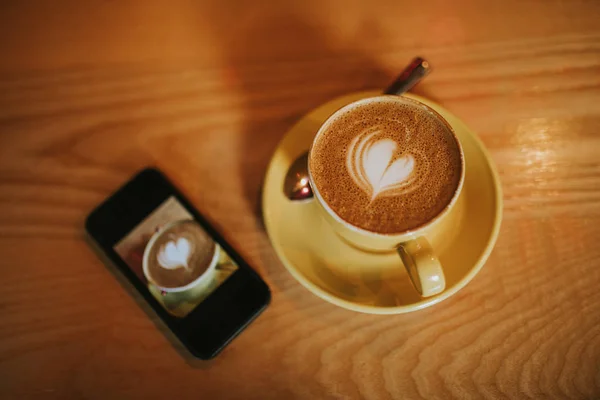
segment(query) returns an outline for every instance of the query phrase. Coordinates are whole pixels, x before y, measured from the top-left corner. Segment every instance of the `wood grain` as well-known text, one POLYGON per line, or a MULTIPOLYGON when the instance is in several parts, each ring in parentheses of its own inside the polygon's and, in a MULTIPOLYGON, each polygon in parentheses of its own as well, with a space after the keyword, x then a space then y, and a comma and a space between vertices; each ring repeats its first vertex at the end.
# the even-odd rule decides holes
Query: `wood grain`
POLYGON ((591 399, 600 398, 600 29, 600 3, 595 1, 495 2, 323 2, 311 1, 285 2, 5 2, 0 7, 0 288, 0 398, 37 398, 193 398, 256 399, 406 399, 591 399), (308 110, 333 97, 356 90, 384 87, 413 55, 425 56, 435 70, 416 90, 462 117, 482 137, 498 166, 505 193, 505 216, 498 244, 482 273, 459 294, 432 308, 406 315, 378 316, 356 314, 323 302, 296 283, 276 258, 261 224, 259 205, 260 186, 269 158, 285 131, 308 110), (82 226, 86 213, 137 170, 149 164, 161 167, 266 279, 273 291, 272 306, 215 361, 188 364, 90 249, 84 239, 82 226))

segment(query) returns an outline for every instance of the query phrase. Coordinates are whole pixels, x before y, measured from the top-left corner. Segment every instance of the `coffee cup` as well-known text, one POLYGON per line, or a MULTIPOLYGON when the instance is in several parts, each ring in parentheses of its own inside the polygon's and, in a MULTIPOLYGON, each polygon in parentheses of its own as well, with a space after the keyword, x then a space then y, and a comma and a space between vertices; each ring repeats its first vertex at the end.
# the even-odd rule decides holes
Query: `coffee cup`
POLYGON ((143 272, 148 282, 163 292, 182 292, 192 289, 208 287, 213 280, 220 255, 220 247, 194 220, 180 220, 171 222, 161 227, 150 239, 144 250, 143 259, 143 272))
POLYGON ((461 196, 465 175, 465 164, 462 146, 452 127, 433 109, 415 100, 403 96, 383 95, 359 100, 343 107, 330 116, 320 127, 309 150, 308 163, 309 181, 321 214, 339 236, 353 246, 367 252, 397 252, 416 290, 424 297, 432 296, 443 291, 446 285, 443 268, 437 256, 460 221, 464 206, 461 196))

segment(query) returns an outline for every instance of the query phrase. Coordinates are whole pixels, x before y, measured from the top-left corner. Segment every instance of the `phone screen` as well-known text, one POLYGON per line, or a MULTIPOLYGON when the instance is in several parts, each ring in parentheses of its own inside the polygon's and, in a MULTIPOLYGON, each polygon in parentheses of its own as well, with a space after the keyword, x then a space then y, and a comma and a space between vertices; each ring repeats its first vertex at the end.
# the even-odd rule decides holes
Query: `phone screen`
POLYGON ((226 252, 202 227, 175 197, 171 195, 114 245, 114 249, 156 300, 172 315, 179 318, 184 318, 230 277, 239 267, 226 252))

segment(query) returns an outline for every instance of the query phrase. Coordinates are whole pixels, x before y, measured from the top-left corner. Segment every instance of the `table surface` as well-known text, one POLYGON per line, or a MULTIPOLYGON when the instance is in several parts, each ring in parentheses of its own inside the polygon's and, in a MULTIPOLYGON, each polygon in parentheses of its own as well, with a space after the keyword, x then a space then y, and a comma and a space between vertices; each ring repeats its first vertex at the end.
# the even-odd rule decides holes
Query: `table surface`
POLYGON ((2 398, 168 398, 174 393, 183 398, 298 399, 600 398, 600 50, 599 1, 492 2, 327 2, 307 0, 286 2, 28 2, 8 2, 0 7, 0 218, 0 390, 2 398), (363 315, 338 308, 309 293, 287 273, 269 243, 260 216, 260 187, 269 159, 285 131, 306 112, 331 98, 357 90, 384 88, 415 54, 428 58, 435 71, 414 90, 453 111, 477 132, 496 161, 504 190, 504 218, 497 246, 480 274, 460 293, 429 309, 398 316, 363 315), (213 362, 188 363, 93 252, 84 239, 83 222, 88 212, 136 171, 150 164, 163 169, 267 281, 273 292, 272 306, 213 362))

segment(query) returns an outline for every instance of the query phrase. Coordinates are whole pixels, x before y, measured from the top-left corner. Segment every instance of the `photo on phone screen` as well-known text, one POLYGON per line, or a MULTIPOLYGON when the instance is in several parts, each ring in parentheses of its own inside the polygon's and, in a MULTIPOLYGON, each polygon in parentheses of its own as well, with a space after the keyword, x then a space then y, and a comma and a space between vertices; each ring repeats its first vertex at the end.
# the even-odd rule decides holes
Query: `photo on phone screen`
POLYGON ((113 247, 115 251, 148 289, 154 298, 172 315, 179 318, 184 318, 237 270, 238 266, 223 249, 211 237, 175 197, 171 195, 113 247))

